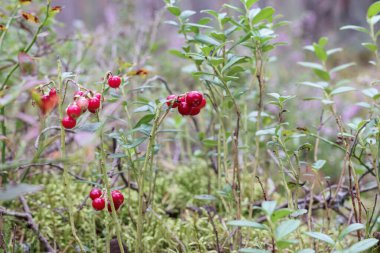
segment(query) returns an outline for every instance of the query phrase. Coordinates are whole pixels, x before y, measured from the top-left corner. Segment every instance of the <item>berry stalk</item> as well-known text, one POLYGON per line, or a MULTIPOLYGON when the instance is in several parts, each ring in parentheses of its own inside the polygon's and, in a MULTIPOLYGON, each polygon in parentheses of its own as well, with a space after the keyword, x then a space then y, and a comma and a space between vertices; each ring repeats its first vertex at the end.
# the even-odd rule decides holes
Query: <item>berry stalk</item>
MULTIPOLYGON (((63 169, 63 179, 65 187, 68 191, 67 198, 67 208, 68 206, 70 224, 73 236, 78 243, 80 248, 81 252, 85 252, 84 248, 81 241, 77 235, 75 227, 74 220, 72 204, 72 200, 70 199, 71 193, 70 182, 70 178, 68 174, 67 166, 65 166, 66 151, 65 142, 65 128, 61 124, 60 128, 61 144, 60 149, 61 147, 61 160, 63 161, 62 165, 63 169)), ((60 119, 61 121, 64 116, 63 107, 64 97, 62 93, 64 87, 62 77, 62 64, 60 60, 58 60, 58 79, 59 91, 58 95, 59 99, 58 108, 60 119)))
MULTIPOLYGON (((122 243, 121 234, 121 230, 119 222, 117 217, 115 205, 111 194, 111 188, 107 172, 106 165, 106 155, 104 146, 103 125, 100 129, 99 137, 100 141, 100 165, 101 173, 103 177, 103 184, 105 185, 107 197, 111 207, 112 213, 111 215, 114 223, 116 227, 116 234, 118 243, 120 250, 121 253, 124 253, 124 248, 122 243)), ((108 78, 107 78, 110 74, 110 72, 108 72, 104 81, 102 85, 102 97, 104 97, 105 83, 106 83, 108 78)), ((98 122, 101 122, 100 119, 98 111, 96 114, 98 122)), ((107 245, 109 245, 109 241, 108 240, 107 245)), ((109 239, 109 235, 107 238, 109 239)))

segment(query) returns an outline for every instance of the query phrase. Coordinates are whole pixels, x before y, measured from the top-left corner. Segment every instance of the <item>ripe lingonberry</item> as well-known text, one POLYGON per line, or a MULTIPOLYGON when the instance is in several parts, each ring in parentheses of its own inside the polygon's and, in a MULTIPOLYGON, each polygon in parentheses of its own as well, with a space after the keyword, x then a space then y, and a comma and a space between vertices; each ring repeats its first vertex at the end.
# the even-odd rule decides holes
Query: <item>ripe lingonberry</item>
POLYGON ((193 107, 190 107, 188 103, 184 102, 181 102, 178 107, 178 112, 182 115, 189 115, 192 108, 193 107))
POLYGON ((90 192, 89 197, 93 200, 97 198, 101 197, 102 193, 102 191, 98 188, 93 188, 90 192))
POLYGON ((73 118, 67 115, 62 119, 62 121, 61 122, 64 128, 70 129, 75 127, 76 125, 76 120, 73 118))
POLYGON ((55 90, 54 88, 49 91, 49 96, 53 96, 57 94, 56 89, 55 90))
POLYGON ((206 98, 205 100, 204 96, 201 103, 197 108, 201 109, 205 107, 207 102, 206 103, 206 98))
POLYGON ((190 111, 189 115, 194 116, 198 114, 199 114, 201 109, 197 107, 192 107, 190 111))
POLYGON ((179 103, 180 102, 176 101, 177 100, 177 96, 175 95, 170 95, 166 98, 167 102, 166 103, 167 105, 173 107, 171 108, 175 108, 179 106, 179 103))
MULTIPOLYGON (((112 210, 111 203, 108 203, 107 206, 108 211, 111 212, 112 212, 112 210)), ((119 208, 120 206, 121 205, 117 205, 115 202, 114 204, 116 212, 119 208)))
POLYGON ((102 97, 103 96, 99 93, 97 93, 93 96, 99 99, 101 102, 102 97))
POLYGON ((97 112, 96 111, 100 106, 100 100, 96 97, 94 97, 90 99, 88 105, 88 110, 93 113, 97 112))
POLYGON ((120 86, 121 82, 121 78, 118 76, 112 76, 108 79, 108 83, 111 88, 118 88, 120 86))
POLYGON ((191 91, 186 94, 186 101, 190 106, 191 107, 195 107, 199 106, 202 102, 203 96, 199 91, 191 91))
POLYGON ((73 118, 78 118, 81 114, 82 111, 80 107, 75 103, 72 103, 74 104, 68 106, 66 110, 67 115, 73 118))
POLYGON ((111 192, 113 203, 114 201, 115 207, 116 205, 120 206, 124 201, 124 197, 123 194, 119 191, 117 190, 115 190, 111 192))
POLYGON ((92 201, 92 205, 95 210, 99 211, 104 209, 105 207, 105 202, 104 198, 96 198, 92 201))

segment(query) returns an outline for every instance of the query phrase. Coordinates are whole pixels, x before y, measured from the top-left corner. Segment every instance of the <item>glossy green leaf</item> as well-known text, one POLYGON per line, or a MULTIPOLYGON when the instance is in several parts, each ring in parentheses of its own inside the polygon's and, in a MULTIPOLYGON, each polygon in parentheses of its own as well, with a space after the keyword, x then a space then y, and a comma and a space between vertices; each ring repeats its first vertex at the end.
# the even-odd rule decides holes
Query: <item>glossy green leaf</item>
POLYGON ((344 237, 350 233, 358 230, 365 229, 365 226, 363 224, 359 223, 354 223, 347 226, 344 230, 343 229, 339 235, 338 240, 340 240, 340 241, 344 239, 344 237))
POLYGON ((272 21, 273 17, 273 15, 275 12, 274 8, 270 7, 266 7, 262 9, 253 17, 253 18, 251 22, 254 25, 264 20, 272 21))
POLYGON ((330 92, 331 95, 335 95, 348 92, 353 91, 357 90, 356 89, 352 87, 346 86, 342 86, 344 87, 339 87, 330 92))
POLYGON ((329 236, 323 233, 317 232, 305 232, 305 234, 315 239, 328 243, 328 244, 335 245, 335 243, 333 239, 329 236))
POLYGON ((259 223, 253 221, 243 220, 234 220, 227 222, 227 225, 241 227, 249 227, 257 229, 267 229, 266 226, 263 225, 259 223))
POLYGON ((367 11, 367 18, 370 18, 376 15, 380 12, 380 2, 378 1, 376 2, 371 5, 370 6, 367 11))
POLYGON ((342 30, 353 30, 365 33, 369 33, 369 31, 365 28, 360 26, 348 25, 346 26, 344 26, 339 29, 342 30))
POLYGON ((275 236, 276 240, 281 240, 293 232, 301 225, 301 221, 299 220, 287 220, 278 225, 275 231, 275 236))
POLYGON ((373 247, 378 244, 378 239, 372 238, 368 238, 370 239, 365 239, 356 243, 349 248, 349 252, 352 253, 358 253, 363 252, 373 247))

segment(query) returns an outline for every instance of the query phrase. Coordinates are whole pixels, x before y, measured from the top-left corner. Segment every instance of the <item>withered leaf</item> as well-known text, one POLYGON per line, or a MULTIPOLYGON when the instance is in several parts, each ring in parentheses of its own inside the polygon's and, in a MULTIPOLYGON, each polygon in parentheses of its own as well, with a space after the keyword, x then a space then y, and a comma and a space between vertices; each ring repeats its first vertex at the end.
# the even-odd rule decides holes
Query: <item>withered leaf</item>
POLYGON ((62 8, 61 6, 55 6, 51 8, 51 11, 57 13, 61 12, 62 8))
POLYGON ((36 24, 39 23, 39 18, 36 16, 30 13, 23 11, 22 11, 21 15, 23 15, 21 16, 29 22, 34 23, 36 24))

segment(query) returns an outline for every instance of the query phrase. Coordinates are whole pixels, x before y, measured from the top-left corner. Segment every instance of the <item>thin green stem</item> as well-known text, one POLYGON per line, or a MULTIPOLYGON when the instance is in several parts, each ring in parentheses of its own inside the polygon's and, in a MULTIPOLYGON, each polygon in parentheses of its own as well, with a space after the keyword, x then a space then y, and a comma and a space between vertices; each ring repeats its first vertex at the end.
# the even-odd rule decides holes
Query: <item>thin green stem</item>
MULTIPOLYGON (((68 169, 64 161, 62 164, 63 170, 63 181, 66 189, 68 193, 67 195, 67 206, 69 213, 69 217, 72 233, 76 241, 78 242, 81 252, 85 252, 84 248, 81 241, 77 235, 74 222, 73 209, 71 196, 74 196, 71 192, 70 182, 70 178, 68 173, 68 169)), ((62 65, 60 60, 58 60, 58 80, 59 90, 58 94, 59 98, 58 108, 60 119, 61 120, 63 119, 64 115, 63 103, 63 99, 62 92, 64 88, 62 77, 62 65)), ((66 156, 65 133, 65 129, 61 124, 60 130, 61 144, 60 149, 61 147, 61 160, 65 161, 66 156)))

